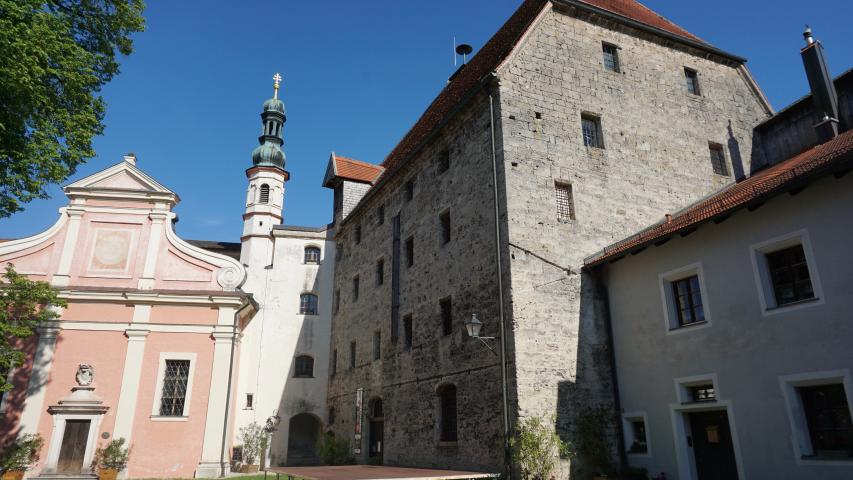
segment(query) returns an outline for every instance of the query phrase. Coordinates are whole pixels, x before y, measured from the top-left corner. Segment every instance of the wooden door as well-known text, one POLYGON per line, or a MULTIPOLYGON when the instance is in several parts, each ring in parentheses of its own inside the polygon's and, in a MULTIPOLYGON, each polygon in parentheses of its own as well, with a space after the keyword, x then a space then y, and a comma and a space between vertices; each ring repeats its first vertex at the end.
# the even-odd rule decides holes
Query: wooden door
POLYGON ((690 413, 690 418, 695 462, 699 480, 738 480, 737 469, 728 419, 726 411, 707 411, 709 412, 690 413))
POLYGON ((65 430, 62 440, 57 468, 57 473, 70 474, 78 474, 82 472, 84 459, 91 421, 89 420, 66 420, 65 430))

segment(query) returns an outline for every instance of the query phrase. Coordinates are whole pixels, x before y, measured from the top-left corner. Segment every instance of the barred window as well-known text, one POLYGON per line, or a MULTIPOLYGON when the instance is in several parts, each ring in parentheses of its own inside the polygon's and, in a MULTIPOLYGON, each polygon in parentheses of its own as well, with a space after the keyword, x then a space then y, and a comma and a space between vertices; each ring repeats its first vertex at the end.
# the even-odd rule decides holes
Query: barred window
POLYGON ((318 299, 316 295, 308 293, 300 295, 300 308, 299 313, 305 315, 316 315, 317 311, 318 299))
POLYGON ((618 55, 618 47, 612 44, 602 43, 603 51, 603 62, 606 70, 616 72, 620 72, 620 69, 618 55))
POLYGON ((190 360, 165 360, 165 370, 161 397, 160 416, 183 416, 184 412, 190 365, 190 360))
POLYGON ((270 192, 270 188, 268 184, 262 184, 260 188, 260 198, 259 203, 264 204, 269 203, 270 192))
POLYGON ((690 397, 693 402, 711 402, 716 401, 716 395, 714 385, 710 384, 703 384, 689 387, 690 397))
POLYGON ((295 367, 294 376, 298 378, 308 378, 313 377, 314 360, 311 356, 305 355, 298 355, 295 360, 295 367))
POLYGON ((573 201, 573 196, 571 184, 555 182, 555 188, 557 212, 558 221, 569 221, 575 219, 575 215, 573 201))
POLYGON ((722 145, 711 143, 709 145, 710 156, 713 170, 714 173, 719 175, 728 176, 729 172, 725 156, 722 145))
POLYGON ((687 89, 688 92, 694 95, 700 95, 700 90, 698 78, 698 72, 689 68, 684 67, 684 71, 687 89))
POLYGON ((304 249, 304 264, 319 264, 320 260, 320 256, 321 250, 317 247, 309 246, 304 249))
POLYGON ((599 148, 603 149, 604 147, 602 135, 600 118, 592 115, 583 114, 581 115, 583 142, 586 147, 599 148))

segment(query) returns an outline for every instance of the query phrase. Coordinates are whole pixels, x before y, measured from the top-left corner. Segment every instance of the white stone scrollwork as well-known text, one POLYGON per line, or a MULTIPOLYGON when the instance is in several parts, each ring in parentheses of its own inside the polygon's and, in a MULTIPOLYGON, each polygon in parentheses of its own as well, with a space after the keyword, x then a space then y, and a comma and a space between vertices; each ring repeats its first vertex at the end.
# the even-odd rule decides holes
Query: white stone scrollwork
POLYGON ((235 267, 228 267, 220 268, 217 274, 217 281, 225 290, 234 290, 242 283, 243 275, 241 271, 235 267))
POLYGON ((93 383, 94 379, 94 369, 91 365, 87 364, 79 364, 76 374, 76 381, 79 386, 89 386, 93 383))

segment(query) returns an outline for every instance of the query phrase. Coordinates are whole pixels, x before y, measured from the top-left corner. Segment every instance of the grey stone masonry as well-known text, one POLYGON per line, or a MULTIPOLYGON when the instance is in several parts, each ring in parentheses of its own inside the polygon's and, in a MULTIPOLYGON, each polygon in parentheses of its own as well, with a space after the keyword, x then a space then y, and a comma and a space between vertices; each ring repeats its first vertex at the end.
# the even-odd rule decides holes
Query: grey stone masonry
POLYGON ((594 280, 580 270, 584 257, 748 173, 752 127, 769 114, 742 65, 611 23, 603 25, 574 11, 547 10, 496 73, 496 78, 473 96, 397 170, 391 169, 336 230, 340 256, 335 269, 335 290, 340 292, 340 307, 332 321, 332 347, 338 369, 329 382, 329 407, 335 410, 334 434, 353 443, 356 420, 356 391, 365 389, 359 462, 378 461, 369 457, 371 430, 383 429, 382 461, 388 464, 502 471, 504 458, 499 357, 464 333, 464 321, 474 312, 485 324, 484 336, 499 336, 489 94, 494 102, 502 264, 508 331, 509 402, 511 420, 532 415, 555 419, 559 434, 583 451, 571 468, 582 479, 594 471, 586 461, 576 427, 590 409, 604 407, 614 419, 601 425, 616 462, 616 417, 609 340, 604 321, 606 305, 594 280), (391 337, 393 218, 400 215, 401 261, 399 276, 400 319, 412 315, 413 337, 411 349, 405 346, 403 326, 395 344, 391 337), (441 442, 438 389, 448 383, 457 387, 457 442, 441 442), (584 147, 581 114, 598 122, 604 148, 584 147), (558 221, 555 183, 569 187, 572 214, 558 221), (607 71, 602 64, 602 41, 618 46, 620 72, 607 71), (729 175, 716 175, 712 169, 709 144, 723 145, 729 175), (453 314, 452 334, 443 336, 439 301, 450 296, 453 314), (687 93, 684 67, 697 71, 701 96, 687 93), (451 240, 443 244, 439 214, 450 211, 451 240), (385 416, 375 420, 367 415, 372 398, 382 398, 385 416), (436 162, 445 151, 450 153, 450 169, 440 174, 436 162), (373 337, 378 330, 381 338, 381 359, 373 361, 373 337), (384 259, 385 283, 375 284, 377 260, 384 259), (414 265, 407 267, 406 239, 414 242, 414 265), (407 202, 403 185, 414 179, 414 198, 407 202), (356 342, 356 368, 349 369, 350 342, 356 342), (386 220, 380 225, 375 212, 384 204, 386 220), (359 276, 358 300, 353 297, 354 277, 359 276), (356 227, 361 226, 362 241, 355 243, 356 227))

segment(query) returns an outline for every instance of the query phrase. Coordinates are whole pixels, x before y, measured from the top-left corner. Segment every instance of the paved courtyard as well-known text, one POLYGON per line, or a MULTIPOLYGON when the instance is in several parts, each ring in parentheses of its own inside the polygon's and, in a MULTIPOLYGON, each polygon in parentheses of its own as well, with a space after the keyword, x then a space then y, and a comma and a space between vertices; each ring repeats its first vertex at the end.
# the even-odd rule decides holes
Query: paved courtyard
POLYGON ((314 480, 394 480, 398 479, 415 480, 458 480, 492 478, 497 478, 498 474, 475 472, 429 469, 383 466, 357 465, 348 465, 346 466, 293 467, 278 467, 269 469, 270 477, 274 474, 276 478, 314 480))

